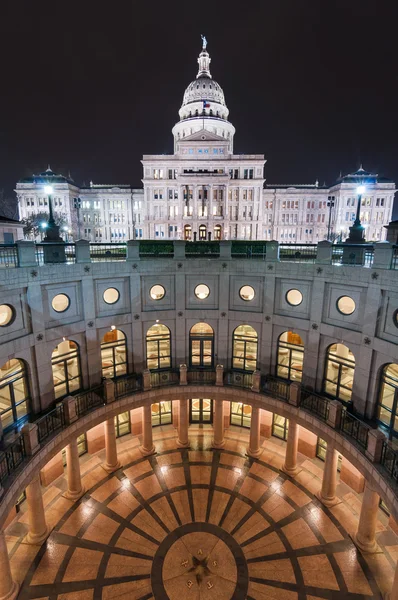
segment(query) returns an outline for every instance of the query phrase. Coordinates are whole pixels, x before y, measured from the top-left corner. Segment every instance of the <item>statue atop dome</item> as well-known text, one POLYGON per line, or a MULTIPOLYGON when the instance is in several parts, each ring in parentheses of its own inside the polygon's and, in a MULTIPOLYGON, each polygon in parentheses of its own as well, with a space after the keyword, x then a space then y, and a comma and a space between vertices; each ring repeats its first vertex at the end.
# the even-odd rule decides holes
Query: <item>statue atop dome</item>
POLYGON ((202 33, 201 37, 202 41, 202 46, 203 50, 206 50, 207 46, 207 42, 208 43, 206 38, 202 33))

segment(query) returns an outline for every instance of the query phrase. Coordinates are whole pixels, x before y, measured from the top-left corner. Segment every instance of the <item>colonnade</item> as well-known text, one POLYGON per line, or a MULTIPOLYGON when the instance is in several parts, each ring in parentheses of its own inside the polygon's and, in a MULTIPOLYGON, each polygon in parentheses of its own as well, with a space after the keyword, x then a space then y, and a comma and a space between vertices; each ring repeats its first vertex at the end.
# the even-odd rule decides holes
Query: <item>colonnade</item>
MULTIPOLYGON (((357 532, 352 538, 354 543, 362 552, 371 553, 378 551, 376 536, 377 517, 380 498, 369 481, 366 481, 357 532)), ((24 540, 27 544, 42 544, 50 533, 46 520, 39 476, 38 473, 26 489, 29 530, 24 540)), ((336 496, 338 455, 333 443, 329 442, 327 448, 321 487, 317 494, 318 499, 328 508, 340 502, 336 496)), ((74 502, 84 495, 85 491, 81 478, 77 439, 73 439, 66 448, 66 468, 68 489, 63 495, 74 502)), ((4 531, 0 531, 0 600, 14 600, 18 593, 18 586, 12 578, 4 531)), ((290 418, 284 463, 281 470, 292 478, 300 471, 298 464, 298 443, 300 426, 290 418)), ((112 417, 104 422, 105 442, 105 462, 102 466, 108 472, 112 472, 121 467, 118 459, 114 421, 112 417)), ((249 444, 246 455, 253 458, 258 458, 262 451, 260 436, 260 409, 252 406, 249 444)), ((153 442, 151 415, 151 405, 145 405, 142 410, 142 444, 140 448, 142 455, 147 456, 157 452, 153 442)), ((189 401, 185 399, 180 400, 178 427, 177 448, 189 448, 189 401)), ((213 448, 221 448, 225 446, 224 431, 224 404, 222 400, 214 400, 213 448)), ((386 600, 398 600, 398 568, 396 568, 392 589, 385 597, 386 600)))

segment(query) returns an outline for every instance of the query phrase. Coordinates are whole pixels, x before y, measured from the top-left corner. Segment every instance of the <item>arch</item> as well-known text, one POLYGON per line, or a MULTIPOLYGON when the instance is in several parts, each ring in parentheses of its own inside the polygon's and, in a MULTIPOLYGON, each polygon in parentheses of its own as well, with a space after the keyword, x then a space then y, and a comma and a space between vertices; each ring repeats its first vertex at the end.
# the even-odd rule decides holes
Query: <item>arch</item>
POLYGON ((222 230, 221 225, 215 225, 214 228, 214 239, 217 240, 221 240, 222 230))
POLYGON ((171 334, 169 328, 162 324, 157 323, 149 328, 146 335, 146 352, 147 368, 153 370, 169 369, 171 366, 171 334))
POLYGON ((206 225, 203 224, 199 226, 199 240, 206 240, 207 236, 207 229, 206 225))
POLYGON ((386 430, 390 440, 398 436, 398 364, 394 363, 387 363, 381 370, 378 396, 377 411, 377 419, 382 428, 386 430))
POLYGON ((290 381, 302 381, 302 375, 304 355, 304 344, 300 335, 291 331, 285 331, 278 337, 277 352, 277 361, 276 374, 277 376, 290 381))
POLYGON ((214 329, 208 324, 203 322, 199 322, 192 327, 189 333, 189 363, 190 367, 198 368, 212 368, 214 363, 214 329))
POLYGON ((63 341, 59 343, 53 351, 51 358, 53 381, 55 398, 58 399, 73 393, 78 392, 81 388, 81 373, 80 352, 78 344, 74 341, 63 338, 63 341))
POLYGON ((184 240, 189 241, 191 241, 192 237, 192 229, 191 225, 188 225, 188 224, 184 226, 184 240))
POLYGON ((338 400, 345 404, 351 403, 352 390, 355 368, 355 358, 348 346, 340 343, 334 343, 327 348, 325 364, 325 368, 323 382, 323 392, 328 396, 338 400))
POLYGON ((256 330, 248 324, 237 326, 233 333, 232 369, 252 372, 256 369, 257 365, 258 341, 258 336, 256 330))
POLYGON ((31 406, 31 399, 29 386, 27 365, 25 361, 16 357, 5 362, 0 369, 0 421, 5 432, 25 420, 29 414, 31 406))
POLYGON ((105 377, 115 378, 127 374, 128 370, 127 359, 127 350, 126 335, 120 329, 111 329, 110 331, 105 333, 101 341, 101 356, 102 376, 105 377))

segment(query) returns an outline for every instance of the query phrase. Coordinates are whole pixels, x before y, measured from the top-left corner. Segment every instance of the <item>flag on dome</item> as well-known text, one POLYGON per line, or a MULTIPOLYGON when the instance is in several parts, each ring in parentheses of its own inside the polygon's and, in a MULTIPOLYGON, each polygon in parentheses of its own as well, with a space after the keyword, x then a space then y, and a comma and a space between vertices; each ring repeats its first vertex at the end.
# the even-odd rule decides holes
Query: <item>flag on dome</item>
POLYGON ((203 108, 208 108, 210 107, 210 103, 205 100, 203 100, 203 108))

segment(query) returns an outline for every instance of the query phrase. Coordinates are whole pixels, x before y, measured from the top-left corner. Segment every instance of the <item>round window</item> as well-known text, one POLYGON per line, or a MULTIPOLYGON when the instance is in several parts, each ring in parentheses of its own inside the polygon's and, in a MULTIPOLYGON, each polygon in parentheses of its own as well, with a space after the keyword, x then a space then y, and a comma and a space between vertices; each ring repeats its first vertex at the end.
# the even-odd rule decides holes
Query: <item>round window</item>
POLYGON ((108 288, 103 292, 103 297, 104 301, 108 304, 114 304, 119 300, 120 296, 120 295, 119 291, 115 288, 108 288))
POLYGON ((303 296, 301 292, 299 290, 295 289, 290 289, 286 294, 286 300, 289 304, 293 306, 297 306, 301 304, 303 300, 303 296))
POLYGON ((200 284, 195 287, 195 288, 194 292, 196 297, 200 299, 204 299, 208 297, 210 293, 210 290, 208 286, 204 284, 200 284))
POLYGON ((255 291, 253 287, 248 285, 245 285, 240 288, 239 294, 242 299, 246 301, 252 301, 255 296, 255 291))
POLYGON ((150 290, 150 297, 154 300, 158 300, 162 299, 165 295, 165 288, 161 285, 157 284, 157 285, 152 286, 150 290))
POLYGON ((15 313, 13 307, 7 304, 4 304, 0 305, 0 327, 3 327, 11 324, 13 321, 15 317, 15 313))
POLYGON ((398 327, 398 309, 396 309, 393 314, 393 321, 395 326, 398 327))
POLYGON ((69 297, 65 294, 57 294, 57 295, 53 297, 52 302, 51 302, 53 310, 57 312, 62 312, 66 311, 69 307, 70 305, 70 301, 69 297))
POLYGON ((347 296, 341 296, 337 301, 337 308, 339 312, 345 315, 351 315, 355 310, 356 306, 355 302, 351 297, 347 296))

